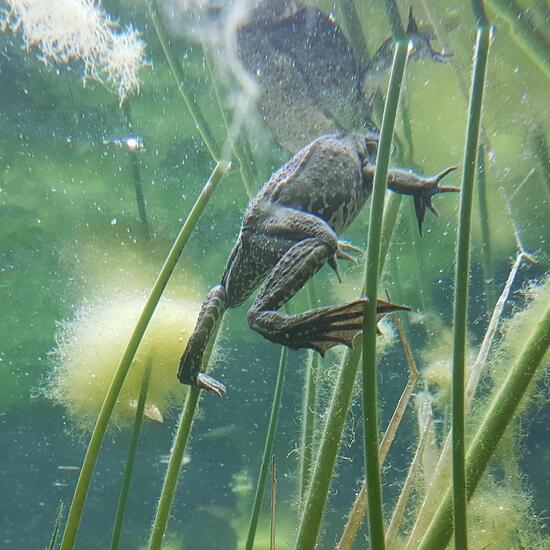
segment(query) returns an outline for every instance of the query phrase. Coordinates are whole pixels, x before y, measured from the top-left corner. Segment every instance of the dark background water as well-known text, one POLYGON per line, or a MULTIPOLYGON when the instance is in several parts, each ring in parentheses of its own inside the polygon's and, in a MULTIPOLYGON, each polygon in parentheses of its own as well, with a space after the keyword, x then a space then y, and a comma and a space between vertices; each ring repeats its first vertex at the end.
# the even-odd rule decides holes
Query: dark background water
MULTIPOLYGON (((64 409, 41 396, 40 389, 52 368, 58 322, 73 318, 81 304, 110 281, 148 288, 213 165, 180 98, 143 5, 106 3, 104 7, 142 31, 152 67, 143 69, 141 93, 129 99, 134 132, 142 136, 147 150, 138 157, 152 236, 146 243, 134 199, 130 153, 101 146, 103 138, 130 134, 116 97, 97 84, 80 85, 78 65, 51 69, 37 59, 35 50, 22 50, 21 36, 0 32, 0 292, 2 311, 0 319, 0 487, 0 543, 5 548, 38 548, 47 546, 59 502, 70 503, 78 471, 58 468, 81 465, 88 436, 77 436, 64 409)), ((223 333, 223 358, 215 372, 228 386, 228 397, 221 401, 207 395, 202 402, 173 510, 168 532, 174 548, 235 548, 246 529, 275 383, 280 349, 246 329, 246 306, 228 314, 223 333), (235 493, 236 477, 241 480, 241 496, 235 493)), ((535 122, 550 132, 547 96, 548 79, 512 39, 505 21, 496 17, 497 33, 491 53, 484 122, 492 146, 487 181, 496 288, 502 288, 515 248, 511 223, 498 189, 502 185, 510 195, 538 163, 529 140, 535 122)), ((453 263, 458 203, 454 198, 437 199, 440 219, 428 218, 422 242, 409 222, 412 209, 407 203, 392 250, 392 268, 384 283, 406 304, 435 313, 446 326, 451 326, 453 263)), ((414 160, 427 174, 461 162, 467 106, 450 67, 421 62, 410 65, 405 93, 413 130, 414 160)), ((236 170, 221 183, 184 252, 170 288, 181 293, 191 285, 195 297, 217 282, 237 232, 247 197, 236 170)), ((177 405, 161 424, 145 421, 122 543, 123 548, 145 547, 178 416, 177 405)), ((279 481, 279 541, 292 541, 297 512, 298 453, 305 354, 291 352, 275 448, 279 481)), ((107 548, 129 439, 129 430, 108 432, 87 503, 78 541, 80 548, 107 548)), ((521 269, 514 291, 548 272, 549 200, 540 171, 534 172, 512 200, 513 214, 526 247, 537 255, 539 264, 521 269)), ((326 515, 322 547, 331 548, 355 494, 362 472, 362 435, 360 397, 356 395, 326 515)), ((533 492, 533 513, 544 518, 550 505, 548 407, 530 418, 519 456, 526 487, 533 492)), ((468 3, 438 3, 437 12, 446 27, 458 68, 467 79, 475 33, 468 3)), ((221 124, 199 47, 181 38, 174 40, 195 93, 219 136, 221 124)), ((403 479, 416 438, 416 421, 411 408, 392 450, 384 476, 387 516, 403 479)), ((472 345, 478 343, 487 327, 478 210, 474 215, 470 320, 472 345)), ((385 426, 407 377, 406 368, 399 345, 394 345, 380 364, 381 426, 385 426)), ((329 303, 357 295, 361 284, 361 267, 343 266, 343 286, 326 269, 316 277, 318 293, 329 303)), ((261 129, 252 142, 261 182, 288 157, 261 129)), ((390 33, 382 2, 368 2, 360 11, 370 30, 371 51, 390 33)), ((414 350, 420 350, 430 341, 428 321, 408 327, 414 350)), ((365 242, 367 209, 346 236, 357 245, 365 242)), ((322 385, 321 417, 334 380, 327 374, 322 385)), ((413 2, 419 21, 429 24, 421 3, 413 2)), ((296 312, 306 307, 302 294, 291 305, 296 312)), ((333 368, 330 356, 322 365, 323 373, 333 368)), ((267 516, 262 516, 262 538, 268 525, 267 516)), ((323 2, 326 12, 339 8, 323 2)), ((516 293, 511 302, 522 303, 516 293)))

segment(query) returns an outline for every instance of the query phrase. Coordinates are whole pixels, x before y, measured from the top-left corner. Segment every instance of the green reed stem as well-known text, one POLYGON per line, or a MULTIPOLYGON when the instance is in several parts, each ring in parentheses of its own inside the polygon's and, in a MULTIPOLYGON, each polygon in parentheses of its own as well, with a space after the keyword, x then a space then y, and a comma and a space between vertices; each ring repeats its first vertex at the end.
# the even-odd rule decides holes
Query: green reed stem
POLYGON ((342 0, 339 4, 343 21, 343 26, 346 31, 356 60, 360 68, 365 67, 369 60, 368 48, 361 22, 356 9, 355 0, 342 0))
POLYGON ((363 347, 363 398, 365 455, 370 545, 374 550, 384 549, 385 543, 378 447, 378 407, 376 367, 376 313, 383 210, 393 131, 407 56, 408 44, 407 40, 398 40, 396 44, 388 91, 384 110, 380 141, 377 157, 372 193, 367 250, 366 294, 368 299, 364 314, 363 347))
POLYGON ((323 433, 316 456, 315 464, 304 504, 294 550, 312 550, 315 546, 319 531, 323 512, 333 474, 346 416, 350 405, 354 382, 357 372, 361 350, 361 339, 357 338, 353 350, 346 350, 335 386, 323 433))
POLYGON ((193 94, 189 92, 190 84, 180 64, 162 20, 156 0, 146 0, 152 22, 164 52, 167 61, 178 86, 178 90, 186 105, 204 142, 208 149, 213 159, 217 162, 221 160, 220 153, 220 148, 215 139, 212 131, 202 111, 193 94))
POLYGON ((481 231, 481 239, 482 243, 481 250, 481 263, 484 281, 485 299, 485 303, 489 320, 496 302, 495 293, 495 275, 492 256, 492 250, 490 238, 489 221, 489 215, 487 201, 486 185, 485 146, 481 143, 478 148, 477 167, 477 179, 478 203, 481 231))
POLYGON ((315 428, 317 392, 317 378, 320 360, 319 354, 310 349, 307 354, 305 380, 303 400, 302 417, 301 451, 300 460, 300 498, 304 499, 309 483, 311 470, 313 463, 313 458, 315 439, 315 428))
POLYGON ((57 539, 64 511, 64 503, 60 502, 57 512, 54 526, 48 547, 48 550, 54 550, 56 546, 57 539))
POLYGON ((241 135, 233 135, 230 122, 230 114, 224 104, 220 90, 220 86, 213 73, 214 61, 211 57, 208 47, 203 44, 202 47, 211 83, 218 105, 227 136, 227 141, 232 150, 234 156, 239 164, 239 168, 244 187, 249 199, 254 196, 255 182, 258 178, 254 168, 254 162, 252 153, 247 139, 241 135))
MULTIPOLYGON (((315 440, 315 427, 317 400, 317 379, 320 361, 320 355, 312 350, 308 350, 307 354, 302 413, 302 428, 300 458, 300 481, 299 485, 300 493, 300 499, 304 499, 310 479, 310 474, 313 463, 313 456, 315 440)), ((310 281, 306 288, 308 296, 308 311, 318 306, 313 281, 310 281)))
MULTIPOLYGON (((357 338, 354 343, 354 348, 345 352, 334 389, 325 425, 317 453, 308 490, 306 495, 295 545, 295 550, 310 550, 315 547, 320 528, 321 521, 335 467, 336 459, 352 394, 362 348, 362 338, 357 338)), ((384 263, 385 258, 379 258, 380 265, 384 263)), ((387 233, 388 229, 384 228, 381 232, 387 233)), ((375 276, 379 268, 377 263, 375 272, 375 276)), ((367 263, 365 263, 365 274, 367 271, 367 263)), ((388 145, 387 156, 390 153, 388 145)), ((379 156, 382 147, 381 141, 379 156)), ((390 223, 389 219, 384 223, 390 223)))
POLYGON ((550 207, 550 157, 546 137, 541 126, 537 126, 534 131, 533 140, 534 150, 536 159, 539 164, 541 176, 543 179, 543 185, 545 192, 548 206, 550 207))
MULTIPOLYGON (((137 155, 140 154, 129 150, 130 161, 132 174, 132 184, 134 189, 139 218, 143 228, 144 236, 146 241, 150 241, 150 232, 143 190, 141 174, 138 158, 137 155)), ((133 123, 130 108, 130 100, 126 99, 122 106, 122 109, 129 132, 133 130, 133 123)))
POLYGON ((282 345, 278 372, 270 417, 261 466, 253 506, 249 527, 245 549, 252 550, 264 493, 265 485, 269 471, 270 462, 273 452, 273 442, 276 430, 282 395, 283 385, 287 366, 288 348, 282 345))
POLYGON ((119 547, 127 501, 133 473, 140 433, 148 390, 152 364, 152 359, 148 357, 144 365, 142 382, 131 437, 130 445, 117 508, 111 543, 111 550, 117 550, 119 547))
MULTIPOLYGON (((466 342, 471 220, 473 190, 481 115, 481 110, 491 29, 486 23, 478 27, 472 86, 468 116, 468 121, 463 170, 459 222, 458 243, 456 257, 453 336, 452 373, 453 380, 452 390, 453 496, 455 547, 467 550, 467 510, 465 460, 465 405, 464 401, 465 379, 465 356, 466 342)), ((483 20, 482 16, 478 15, 478 25, 483 20)))
MULTIPOLYGON (((521 353, 512 366, 500 388, 494 396, 483 417, 468 449, 466 465, 468 483, 467 492, 468 499, 472 497, 483 474, 505 431, 513 419, 519 404, 526 393, 529 385, 550 345, 550 305, 538 322, 521 353)), ((420 550, 438 550, 446 547, 450 539, 453 527, 451 491, 447 491, 420 545, 420 550)))
MULTIPOLYGON (((179 421, 177 430, 174 438, 166 473, 157 507, 155 518, 151 531, 148 550, 160 550, 163 542, 177 485, 184 456, 200 396, 200 389, 196 387, 190 387, 179 421)), ((219 328, 219 324, 210 338, 205 350, 202 361, 202 370, 207 370, 219 328)))
POLYGON ((488 2, 497 14, 501 16, 508 22, 512 36, 515 40, 531 58, 549 79, 550 77, 550 43, 546 38, 543 33, 536 28, 536 24, 532 21, 528 10, 524 9, 514 0, 488 0, 488 2))
POLYGON ((381 278, 384 265, 390 246, 394 230, 395 229, 402 201, 402 195, 395 193, 388 193, 386 203, 384 208, 382 226, 382 231, 380 239, 380 257, 381 259, 379 273, 379 277, 381 278))
MULTIPOLYGON (((170 454, 169 462, 156 512, 155 518, 151 532, 148 550, 160 550, 166 529, 183 459, 200 394, 200 389, 196 387, 190 387, 179 422, 173 445, 170 454)), ((209 359, 205 352, 205 360, 209 359)))
POLYGON ((118 365, 96 421, 76 486, 61 545, 61 550, 71 550, 74 546, 82 512, 91 480, 109 420, 126 376, 151 318, 180 256, 182 251, 215 189, 230 165, 226 163, 218 163, 213 171, 181 229, 169 253, 140 315, 128 344, 118 365))
POLYGON ((406 34, 403 28, 401 21, 397 4, 395 0, 386 0, 385 2, 387 15, 388 15, 392 35, 395 42, 404 41, 406 40, 406 34))

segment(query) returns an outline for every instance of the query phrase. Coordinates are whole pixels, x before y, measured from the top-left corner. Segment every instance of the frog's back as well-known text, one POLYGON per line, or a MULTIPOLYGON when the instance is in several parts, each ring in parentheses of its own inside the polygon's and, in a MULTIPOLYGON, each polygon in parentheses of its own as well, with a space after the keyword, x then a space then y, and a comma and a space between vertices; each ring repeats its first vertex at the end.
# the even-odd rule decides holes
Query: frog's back
POLYGON ((287 163, 270 178, 250 205, 245 218, 245 225, 248 220, 269 212, 270 206, 283 206, 314 214, 328 222, 339 233, 347 227, 359 212, 368 196, 369 191, 363 184, 361 173, 362 151, 355 136, 339 136, 332 134, 319 137, 306 147, 302 149, 287 163))

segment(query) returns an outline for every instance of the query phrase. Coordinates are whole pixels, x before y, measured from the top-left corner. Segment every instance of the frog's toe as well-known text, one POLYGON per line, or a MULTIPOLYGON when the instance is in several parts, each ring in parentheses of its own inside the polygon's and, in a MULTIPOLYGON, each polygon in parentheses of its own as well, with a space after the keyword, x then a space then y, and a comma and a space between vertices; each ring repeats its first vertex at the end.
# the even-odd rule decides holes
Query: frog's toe
POLYGON ((204 373, 199 373, 197 380, 197 385, 199 388, 211 391, 217 394, 220 398, 224 396, 226 392, 225 386, 210 376, 204 373))
POLYGON ((361 248, 355 246, 345 241, 338 240, 337 258, 342 259, 353 261, 355 264, 357 261, 357 259, 349 254, 348 252, 362 256, 364 252, 361 248))

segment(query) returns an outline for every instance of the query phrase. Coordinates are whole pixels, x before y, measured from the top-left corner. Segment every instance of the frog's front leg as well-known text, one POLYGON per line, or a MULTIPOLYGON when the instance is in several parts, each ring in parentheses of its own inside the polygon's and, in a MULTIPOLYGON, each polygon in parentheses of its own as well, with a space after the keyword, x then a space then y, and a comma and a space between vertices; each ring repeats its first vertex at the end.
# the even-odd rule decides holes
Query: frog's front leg
MULTIPOLYGON (((279 261, 269 275, 258 297, 248 312, 249 326, 271 341, 285 345, 293 349, 304 348, 311 348, 322 354, 335 345, 340 344, 351 346, 354 338, 363 328, 363 314, 366 297, 343 305, 318 308, 301 314, 291 315, 280 314, 276 311, 290 300, 321 267, 336 256, 338 248, 337 236, 324 221, 319 219, 310 226, 309 214, 295 212, 293 218, 296 223, 303 214, 302 222, 297 225, 285 223, 280 225, 280 230, 288 234, 289 229, 299 229, 306 232, 310 229, 310 236, 295 243, 279 261), (318 222, 325 225, 325 230, 318 222)), ((377 310, 380 316, 390 311, 409 308, 378 301, 377 310)), ((276 222, 267 229, 276 230, 276 222)))
MULTIPOLYGON (((428 177, 419 175, 414 172, 401 169, 389 169, 387 180, 388 188, 397 193, 413 196, 416 215, 420 234, 422 235, 422 226, 427 208, 435 215, 439 215, 433 206, 431 201, 433 196, 440 193, 455 192, 460 192, 460 188, 453 186, 440 186, 439 183, 448 174, 456 169, 456 167, 449 167, 438 174, 434 176, 428 177)), ((375 167, 373 163, 368 162, 363 165, 363 176, 371 179, 374 177, 375 167)))

